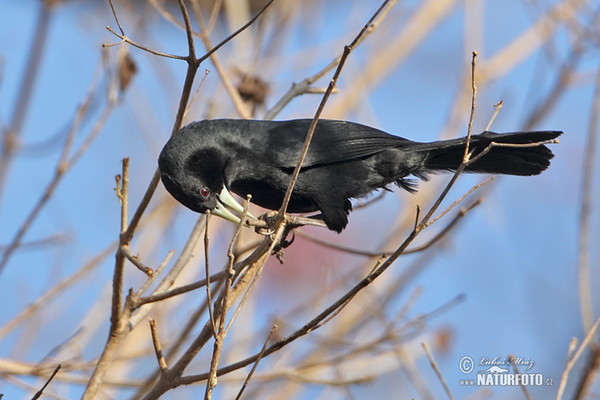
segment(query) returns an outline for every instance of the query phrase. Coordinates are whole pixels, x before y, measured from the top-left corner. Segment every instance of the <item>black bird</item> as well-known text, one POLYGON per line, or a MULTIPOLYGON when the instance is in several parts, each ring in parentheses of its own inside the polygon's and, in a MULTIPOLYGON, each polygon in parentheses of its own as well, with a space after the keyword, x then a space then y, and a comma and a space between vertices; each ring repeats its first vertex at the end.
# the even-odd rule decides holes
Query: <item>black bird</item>
MULTIPOLYGON (((194 122, 174 134, 163 148, 158 161, 162 180, 167 190, 181 203, 192 210, 202 213, 207 211, 237 223, 240 219, 229 210, 241 213, 243 207, 231 196, 230 190, 244 198, 248 193, 252 195, 251 202, 265 208, 275 210, 279 209, 311 123, 310 119, 275 121, 222 119, 194 122)), ((411 192, 416 190, 412 180, 406 178, 410 175, 425 180, 431 172, 456 170, 463 160, 466 138, 425 143, 415 142, 357 123, 332 120, 319 120, 290 201, 287 211, 293 213, 305 213, 319 211, 328 228, 339 233, 346 227, 352 206, 349 199, 364 197, 373 191, 393 183, 411 192)), ((467 172, 530 176, 539 174, 549 166, 553 154, 544 144, 534 146, 514 147, 495 146, 487 153, 466 168, 467 172)), ((474 157, 494 142, 500 144, 528 144, 555 139, 562 131, 535 131, 498 134, 487 131, 471 137, 470 148, 474 157)))

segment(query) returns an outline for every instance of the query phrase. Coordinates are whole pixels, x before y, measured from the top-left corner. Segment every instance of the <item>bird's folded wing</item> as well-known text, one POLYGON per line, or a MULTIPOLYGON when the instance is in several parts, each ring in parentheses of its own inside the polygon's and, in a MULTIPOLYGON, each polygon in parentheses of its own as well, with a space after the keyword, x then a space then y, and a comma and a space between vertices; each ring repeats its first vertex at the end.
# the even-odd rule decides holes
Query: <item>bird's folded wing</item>
MULTIPOLYGON (((309 167, 348 161, 370 156, 391 147, 399 147, 410 142, 406 139, 394 136, 374 128, 350 122, 330 120, 319 120, 316 128, 306 157, 303 163, 303 167, 309 167)), ((272 145, 267 147, 268 157, 272 160, 281 168, 294 168, 298 162, 311 121, 310 119, 284 121, 269 130, 269 139, 272 145)))

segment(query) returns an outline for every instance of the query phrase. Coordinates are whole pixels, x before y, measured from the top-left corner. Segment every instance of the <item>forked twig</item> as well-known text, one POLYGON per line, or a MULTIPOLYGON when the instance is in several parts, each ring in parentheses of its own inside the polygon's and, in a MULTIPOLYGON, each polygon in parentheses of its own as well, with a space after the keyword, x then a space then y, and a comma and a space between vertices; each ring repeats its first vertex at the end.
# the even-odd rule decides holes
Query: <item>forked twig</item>
POLYGON ((445 210, 439 215, 426 224, 426 227, 430 226, 441 218, 450 211, 457 205, 473 192, 483 186, 491 182, 495 178, 492 175, 491 177, 480 183, 474 186, 467 192, 455 201, 445 210))
MULTIPOLYGON (((341 59, 342 55, 340 55, 324 67, 317 73, 303 80, 299 83, 293 83, 291 88, 278 100, 274 106, 265 113, 264 119, 271 120, 275 118, 284 107, 296 97, 306 93, 312 93, 316 91, 321 94, 327 93, 328 88, 322 89, 323 88, 315 89, 310 86, 324 76, 328 72, 337 66, 341 59)), ((378 18, 372 21, 369 28, 360 38, 355 44, 355 47, 368 37, 385 17, 397 1, 398 0, 391 0, 388 4, 389 6, 380 13, 378 18)), ((331 93, 335 93, 336 89, 335 87, 331 93)))
POLYGON ((304 160, 308 152, 308 149, 321 114, 335 86, 347 59, 353 49, 366 32, 368 32, 372 24, 380 13, 384 10, 390 0, 385 0, 350 44, 344 47, 344 51, 340 59, 336 70, 321 101, 309 128, 300 156, 291 178, 278 214, 279 223, 283 222, 288 205, 291 198, 291 195, 297 180, 304 160))
POLYGON ((150 277, 154 276, 154 271, 149 267, 144 264, 139 258, 139 257, 132 254, 130 249, 129 246, 122 246, 121 251, 126 258, 136 267, 141 271, 145 273, 148 277, 150 277))
POLYGON ((177 55, 161 52, 147 47, 137 43, 122 33, 121 34, 112 29, 110 26, 106 26, 106 29, 114 35, 118 37, 121 41, 114 43, 103 43, 102 46, 106 48, 120 45, 124 43, 127 43, 139 49, 160 57, 169 58, 179 60, 187 60, 186 56, 177 55))

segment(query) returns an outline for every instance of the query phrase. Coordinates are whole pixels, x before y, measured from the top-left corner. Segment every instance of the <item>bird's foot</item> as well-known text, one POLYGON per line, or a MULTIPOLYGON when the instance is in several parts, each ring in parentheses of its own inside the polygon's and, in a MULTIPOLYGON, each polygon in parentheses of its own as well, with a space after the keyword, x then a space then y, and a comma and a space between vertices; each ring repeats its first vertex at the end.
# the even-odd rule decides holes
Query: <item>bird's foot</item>
POLYGON ((282 238, 278 244, 273 248, 272 255, 275 255, 279 262, 283 265, 284 261, 283 256, 285 255, 283 250, 290 246, 295 240, 295 235, 291 228, 286 227, 282 238), (291 234, 291 239, 289 240, 286 238, 291 234))
POLYGON ((274 234, 276 230, 276 220, 278 213, 277 211, 270 211, 265 213, 258 218, 259 223, 255 225, 255 232, 262 235, 268 236, 274 234))

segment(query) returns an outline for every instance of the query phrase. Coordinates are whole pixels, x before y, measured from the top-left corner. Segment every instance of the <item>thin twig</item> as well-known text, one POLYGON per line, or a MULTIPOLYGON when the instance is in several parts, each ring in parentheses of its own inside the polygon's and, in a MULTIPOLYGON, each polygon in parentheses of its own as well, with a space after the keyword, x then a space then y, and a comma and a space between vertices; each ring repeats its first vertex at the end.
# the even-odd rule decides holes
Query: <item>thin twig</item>
POLYGON ((330 95, 336 85, 346 60, 355 46, 366 32, 368 32, 372 24, 379 14, 383 11, 390 0, 385 0, 354 39, 350 45, 345 46, 344 51, 341 57, 336 70, 321 101, 309 128, 300 156, 289 183, 281 206, 278 215, 279 221, 282 223, 295 185, 297 180, 304 160, 308 152, 308 149, 321 114, 330 95))
POLYGON ((266 10, 270 7, 274 0, 269 0, 269 2, 253 17, 245 24, 237 30, 231 34, 225 39, 214 47, 204 55, 198 59, 199 64, 200 63, 208 58, 219 49, 224 45, 230 41, 241 33, 254 23, 266 10))
POLYGON ((421 344, 428 358, 433 369, 444 388, 444 389, 450 400, 455 400, 445 380, 442 375, 434 358, 431 352, 427 343, 423 341, 421 344))
POLYGON ((149 318, 149 323, 153 345, 155 350, 155 353, 160 370, 163 372, 167 369, 167 365, 163 354, 162 349, 158 335, 155 319, 149 318))
POLYGON ((431 220, 426 226, 426 227, 431 225, 436 222, 451 210, 473 192, 483 186, 494 180, 495 176, 491 176, 491 177, 480 183, 475 185, 467 192, 455 201, 439 215, 431 220))
POLYGON ((473 51, 472 53, 471 74, 471 86, 472 90, 470 118, 469 119, 467 137, 463 159, 463 163, 466 163, 469 159, 469 148, 472 132, 472 128, 476 104, 476 100, 477 88, 475 77, 476 63, 477 52, 473 51))
POLYGON ((574 366, 590 343, 594 340, 595 334, 600 324, 600 319, 598 319, 591 328, 586 335, 583 341, 575 353, 572 358, 569 359, 563 372, 557 393, 556 400, 561 400, 563 396, 569 376, 574 366))
POLYGON ((211 32, 216 24, 219 13, 223 4, 223 0, 215 0, 213 6, 207 25, 207 28, 208 32, 211 32))
POLYGON ((115 9, 112 0, 109 0, 109 4, 115 20, 119 29, 121 34, 124 35, 124 31, 121 25, 119 20, 115 9))
POLYGON ((38 399, 42 396, 43 392, 59 371, 61 368, 61 364, 58 364, 54 370, 51 375, 42 387, 32 398, 32 400, 34 400, 38 399))
MULTIPOLYGON (((210 322, 207 322, 196 338, 183 353, 178 361, 172 366, 168 375, 160 378, 143 398, 146 399, 157 399, 168 390, 177 386, 194 382, 194 377, 181 377, 182 373, 188 365, 192 362, 196 355, 204 345, 212 336, 210 322)), ((264 264, 276 243, 280 242, 285 226, 281 224, 279 228, 273 236, 265 238, 252 254, 245 259, 235 264, 233 269, 240 277, 229 295, 229 302, 224 306, 229 307, 247 286, 249 284, 254 272, 264 264), (246 273, 240 274, 237 272, 244 270, 246 273)), ((222 290, 219 297, 215 302, 219 307, 215 307, 215 315, 220 315, 223 302, 224 290, 222 290)), ((203 380, 207 379, 209 375, 207 373, 203 380)))
POLYGON ((260 360, 261 360, 263 356, 268 344, 278 328, 278 324, 274 324, 261 350, 258 355, 258 356, 246 378, 235 399, 236 400, 242 399, 241 397, 256 369, 260 360))
POLYGON ((223 343, 230 327, 236 315, 232 316, 229 326, 225 324, 228 310, 234 299, 230 297, 235 271, 234 267, 235 257, 233 253, 233 249, 242 229, 243 223, 247 216, 249 203, 251 195, 248 195, 236 230, 228 248, 228 253, 229 262, 226 268, 226 277, 225 286, 222 292, 220 308, 220 314, 218 332, 216 329, 213 320, 214 339, 213 354, 210 367, 209 376, 205 392, 205 400, 210 400, 214 389, 217 383, 217 371, 223 343))
MULTIPOLYGON (((173 284, 193 255, 193 251, 204 229, 205 216, 199 217, 188 238, 177 260, 167 275, 163 279, 150 297, 166 292, 173 284)), ((136 299, 135 295, 132 301, 132 306, 135 312, 129 322, 132 327, 136 326, 141 320, 145 318, 151 308, 150 301, 142 302, 142 299, 136 299)))
MULTIPOLYGON (((306 93, 311 93, 311 85, 321 78, 338 65, 342 57, 342 54, 333 60, 314 75, 304 79, 299 83, 293 83, 291 88, 278 100, 274 106, 265 113, 264 119, 269 120, 274 119, 285 106, 295 98, 306 93)), ((377 26, 378 26, 397 1, 398 0, 393 0, 388 3, 389 6, 380 13, 379 12, 379 17, 372 22, 369 29, 365 32, 355 44, 356 47, 359 44, 375 31, 377 26)), ((326 88, 324 93, 322 88, 320 91, 324 94, 328 89, 326 88)), ((336 89, 334 88, 331 93, 335 93, 336 89)))
POLYGON ((501 109, 503 104, 503 100, 500 100, 499 102, 494 105, 494 112, 489 122, 485 129, 485 131, 488 131, 490 128, 493 122, 499 113, 501 109))
MULTIPOLYGON (((129 320, 136 296, 132 293, 127 299, 123 314, 120 310, 120 303, 116 301, 122 298, 122 281, 120 275, 124 258, 119 249, 124 245, 128 245, 158 185, 160 178, 159 172, 157 168, 143 197, 125 231, 120 234, 119 247, 117 251, 115 265, 115 274, 113 278, 113 300, 111 316, 111 327, 108 341, 88 382, 82 397, 85 400, 95 398, 107 369, 117 350, 121 341, 126 334, 129 320)), ((195 74, 199 65, 196 60, 191 29, 183 0, 179 0, 186 22, 186 31, 188 38, 188 66, 179 105, 172 132, 173 133, 180 129, 184 113, 191 91, 195 74)), ((137 316, 141 316, 143 312, 138 308, 137 316)))
MULTIPOLYGON (((251 118, 251 113, 241 96, 241 95, 234 85, 220 59, 214 52, 210 57, 213 64, 220 78, 222 83, 230 97, 238 113, 242 119, 247 119, 251 118)), ((204 22, 199 2, 193 2, 196 18, 201 29, 200 37, 206 48, 208 50, 213 47, 208 34, 207 28, 204 22)))
MULTIPOLYGON (((532 400, 532 398, 527 388, 520 379, 519 384, 527 400, 532 400)), ((516 359, 514 355, 509 354, 508 357, 515 372, 519 376, 520 372, 515 362, 513 361, 516 359)))
MULTIPOLYGON (((316 244, 335 250, 350 254, 369 257, 386 257, 392 254, 392 251, 367 251, 358 249, 354 247, 350 247, 341 245, 318 238, 299 230, 296 234, 316 244)), ((442 239, 466 214, 481 203, 482 199, 480 198, 465 208, 461 208, 454 218, 437 234, 425 244, 415 247, 406 250, 403 254, 412 254, 423 251, 427 249, 442 239)))
POLYGON ((403 254, 411 254, 423 251, 427 249, 433 245, 438 242, 451 231, 462 218, 470 211, 474 208, 482 203, 482 198, 479 198, 471 204, 469 206, 461 208, 451 221, 437 234, 430 240, 426 243, 422 245, 411 248, 406 250, 403 254))
MULTIPOLYGON (((135 307, 139 307, 145 304, 161 301, 168 298, 177 296, 203 287, 207 285, 207 279, 206 278, 196 282, 186 285, 181 286, 170 290, 157 293, 150 295, 152 296, 144 297, 140 298, 138 302, 136 302, 135 307)), ((221 270, 221 272, 213 274, 210 278, 210 282, 216 282, 221 280, 225 276, 225 272, 221 270)))
MULTIPOLYGON (((225 329, 224 334, 227 334, 247 298, 247 297, 257 278, 260 274, 264 265, 264 262, 257 270, 252 280, 241 299, 225 329)), ((238 239, 241 232, 242 223, 240 222, 228 249, 229 266, 228 267, 230 275, 237 273, 233 264, 236 258, 236 257, 233 251, 234 246, 238 239)), ((247 215, 251 198, 249 193, 244 203, 244 207, 240 218, 241 222, 245 220, 247 215)), ((270 254, 273 248, 277 243, 273 242, 267 254, 270 254)))
POLYGON ((186 109, 184 113, 184 117, 186 116, 196 99, 207 77, 210 72, 207 68, 203 77, 195 92, 186 109))
POLYGON ((142 295, 150 286, 159 275, 169 262, 174 254, 174 250, 170 250, 165 257, 159 266, 157 267, 152 276, 151 275, 142 286, 138 290, 136 293, 135 299, 142 295))
POLYGON ((129 246, 122 246, 121 251, 126 258, 136 267, 141 271, 145 273, 148 277, 152 277, 156 274, 151 268, 147 266, 140 260, 138 256, 132 254, 129 246))
POLYGON ((212 297, 210 285, 210 278, 209 255, 209 241, 208 228, 211 215, 209 210, 207 210, 206 214, 206 218, 204 238, 205 274, 207 302, 209 317, 212 326, 213 334, 216 341, 217 337, 217 327, 215 322, 212 304, 212 297))
POLYGON ((120 45, 127 43, 139 49, 160 57, 169 58, 179 60, 187 60, 187 57, 185 56, 170 54, 151 49, 132 40, 130 38, 123 34, 118 33, 109 26, 106 26, 106 29, 114 35, 118 37, 120 41, 116 43, 103 43, 102 47, 108 48, 120 45))

